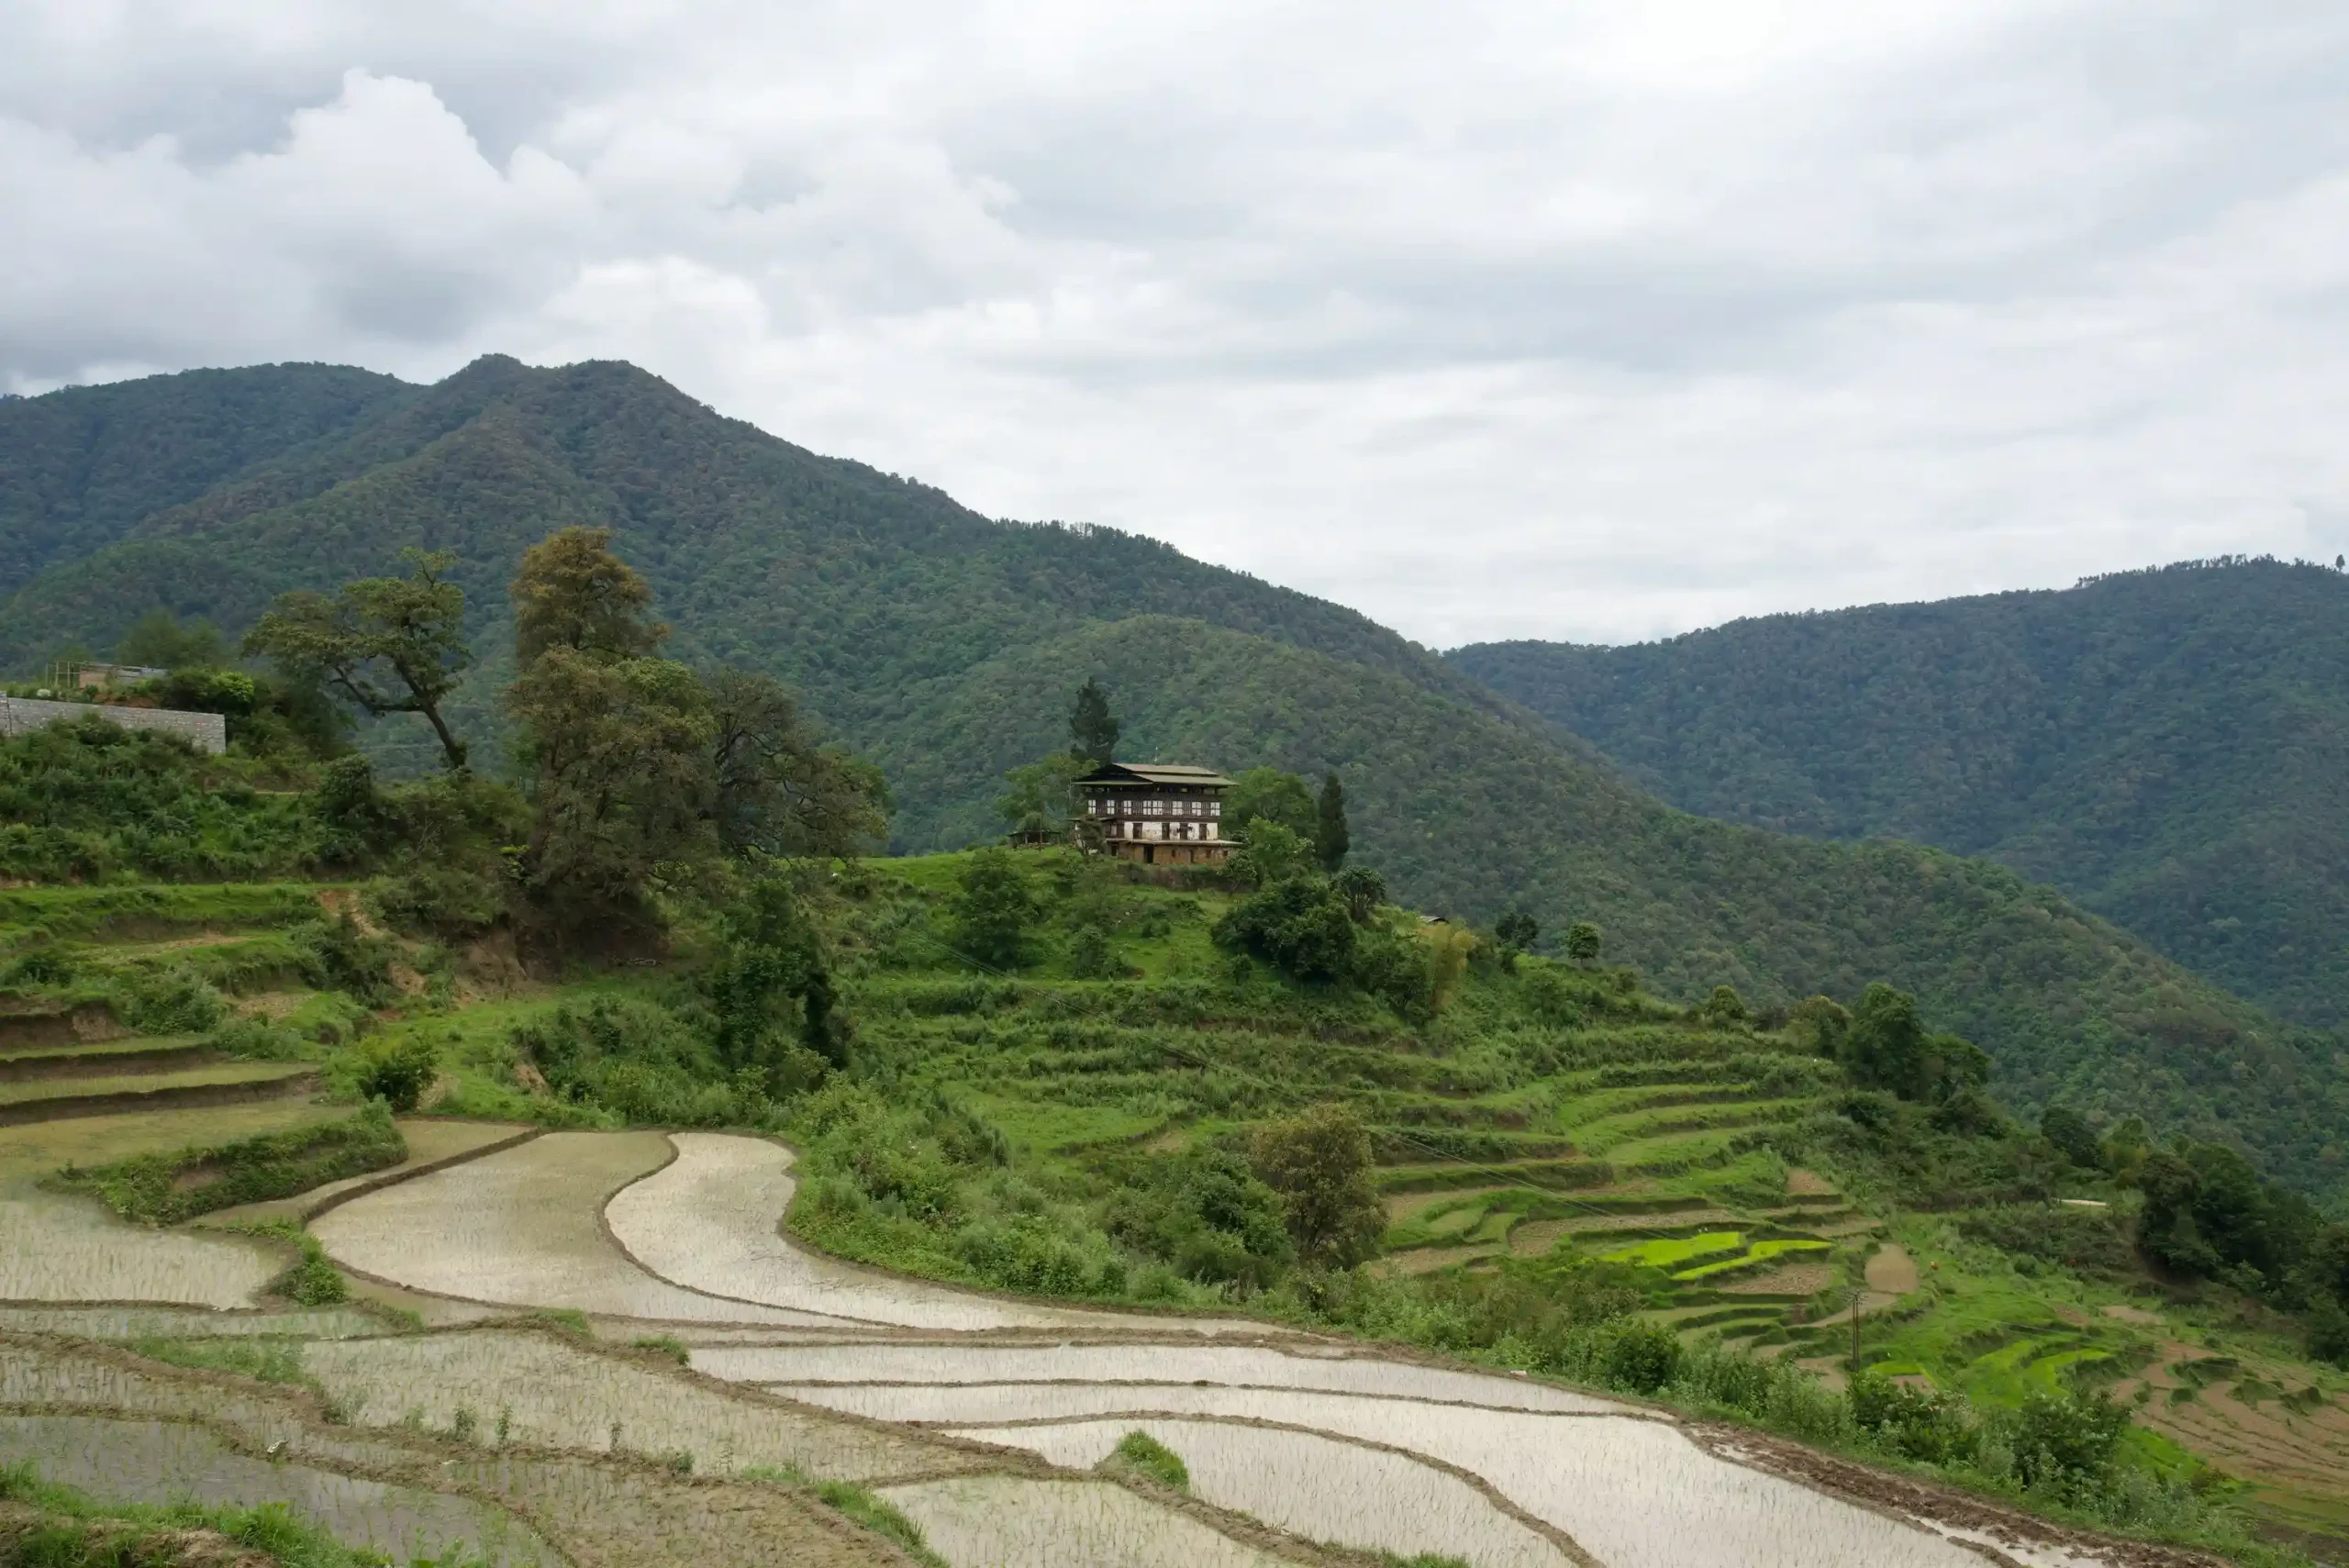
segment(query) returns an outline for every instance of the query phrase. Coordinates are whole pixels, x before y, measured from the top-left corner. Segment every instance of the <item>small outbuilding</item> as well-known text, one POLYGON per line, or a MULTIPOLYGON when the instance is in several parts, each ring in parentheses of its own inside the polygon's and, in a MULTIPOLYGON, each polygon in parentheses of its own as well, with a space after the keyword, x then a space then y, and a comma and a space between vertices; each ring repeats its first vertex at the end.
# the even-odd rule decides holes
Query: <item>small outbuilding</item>
POLYGON ((1182 764, 1111 762, 1098 766, 1075 782, 1083 806, 1076 830, 1097 840, 1105 852, 1142 864, 1220 866, 1238 846, 1221 836, 1224 797, 1233 782, 1209 769, 1182 764))

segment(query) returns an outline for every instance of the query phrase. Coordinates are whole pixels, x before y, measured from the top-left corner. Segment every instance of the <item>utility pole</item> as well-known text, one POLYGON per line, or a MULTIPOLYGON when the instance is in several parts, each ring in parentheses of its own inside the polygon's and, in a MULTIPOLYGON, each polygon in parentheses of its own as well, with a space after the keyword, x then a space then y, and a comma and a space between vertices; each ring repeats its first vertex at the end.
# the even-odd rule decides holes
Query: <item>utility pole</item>
POLYGON ((1850 1312, 1851 1332, 1851 1346, 1849 1361, 1850 1379, 1855 1381, 1859 1373, 1858 1355, 1859 1351, 1859 1319, 1864 1292, 1856 1287, 1853 1294, 1850 1312))

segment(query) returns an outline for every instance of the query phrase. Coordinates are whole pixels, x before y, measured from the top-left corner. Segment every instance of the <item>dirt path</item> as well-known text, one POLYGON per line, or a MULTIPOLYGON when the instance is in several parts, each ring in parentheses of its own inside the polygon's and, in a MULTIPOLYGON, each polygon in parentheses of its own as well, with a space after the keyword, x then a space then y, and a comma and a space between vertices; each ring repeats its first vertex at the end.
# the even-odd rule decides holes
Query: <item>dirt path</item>
POLYGON ((1920 1284, 1917 1264, 1905 1249, 1894 1244, 1886 1244, 1871 1256, 1865 1266, 1865 1278, 1871 1290, 1897 1296, 1917 1291, 1920 1284))

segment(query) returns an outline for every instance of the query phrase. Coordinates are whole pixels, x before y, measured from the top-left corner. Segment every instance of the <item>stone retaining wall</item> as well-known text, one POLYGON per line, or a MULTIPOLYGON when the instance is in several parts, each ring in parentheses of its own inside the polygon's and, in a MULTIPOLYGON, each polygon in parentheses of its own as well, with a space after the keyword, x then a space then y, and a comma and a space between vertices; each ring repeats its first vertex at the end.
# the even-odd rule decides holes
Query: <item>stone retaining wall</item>
POLYGON ((93 716, 128 728, 155 729, 180 736, 206 752, 220 755, 226 749, 225 719, 218 714, 17 698, 0 696, 0 736, 21 734, 55 723, 77 721, 93 716))

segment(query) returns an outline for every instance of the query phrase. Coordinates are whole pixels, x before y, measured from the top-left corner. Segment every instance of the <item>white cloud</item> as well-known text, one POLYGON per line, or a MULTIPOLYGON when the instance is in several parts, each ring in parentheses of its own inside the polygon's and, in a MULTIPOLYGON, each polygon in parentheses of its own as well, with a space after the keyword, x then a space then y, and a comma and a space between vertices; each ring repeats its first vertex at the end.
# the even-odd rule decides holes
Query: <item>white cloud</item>
POLYGON ((2302 0, 1940 0, 1893 8, 1820 0, 1673 0, 1647 6, 1016 5, 931 7, 422 0, 398 6, 39 1, 0 21, 1 378, 26 388, 184 364, 328 358, 438 376, 479 352, 630 358, 793 440, 925 477, 990 514, 1108 521, 1358 606, 1420 639, 1645 636, 1759 610, 2065 582, 2081 573, 2217 550, 2349 549, 2338 442, 2349 383, 2349 117, 2339 113, 2348 15, 2302 0))

